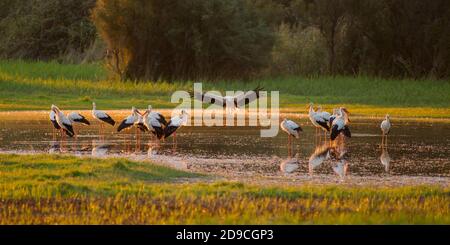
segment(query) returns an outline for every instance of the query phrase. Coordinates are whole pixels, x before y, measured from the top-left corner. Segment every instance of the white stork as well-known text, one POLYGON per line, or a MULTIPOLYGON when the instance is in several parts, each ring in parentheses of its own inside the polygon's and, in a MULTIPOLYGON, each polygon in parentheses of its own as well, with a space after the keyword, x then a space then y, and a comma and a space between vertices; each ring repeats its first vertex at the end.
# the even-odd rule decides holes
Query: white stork
POLYGON ((380 148, 384 146, 385 144, 387 147, 388 136, 391 127, 390 116, 391 115, 387 114, 386 113, 385 120, 383 120, 380 126, 380 127, 382 131, 382 142, 380 148), (383 139, 387 138, 386 139, 386 140, 383 139))
POLYGON ((164 138, 168 138, 170 135, 174 134, 174 143, 176 140, 176 131, 185 124, 186 124, 188 118, 187 117, 188 115, 186 111, 184 110, 182 110, 180 114, 180 115, 173 117, 171 119, 168 123, 164 130, 164 138))
POLYGON ((351 138, 351 133, 349 128, 347 124, 348 120, 347 110, 345 108, 341 107, 339 110, 339 115, 333 120, 330 137, 331 141, 333 141, 342 133, 347 137, 351 138))
POLYGON ((56 120, 56 114, 52 109, 49 114, 49 117, 51 122, 53 126, 52 130, 53 134, 53 139, 55 139, 56 135, 55 137, 55 132, 56 130, 60 130, 61 128, 58 124, 56 120))
POLYGON ((319 105, 317 110, 316 113, 320 115, 323 118, 328 121, 330 120, 331 114, 329 113, 330 112, 322 111, 322 107, 323 106, 319 105))
POLYGON ((138 113, 135 107, 132 107, 131 111, 131 115, 127 116, 120 124, 117 129, 117 132, 121 132, 124 129, 132 127, 138 120, 139 119, 138 114, 138 113))
POLYGON ((155 135, 158 139, 160 139, 164 137, 164 128, 165 128, 167 124, 166 120, 163 115, 157 112, 152 111, 152 107, 149 104, 148 108, 144 114, 144 124, 151 133, 155 135))
POLYGON ((191 92, 191 96, 196 99, 204 103, 214 104, 230 110, 233 109, 237 109, 248 104, 253 101, 258 99, 261 95, 260 92, 264 89, 258 86, 254 89, 243 93, 238 94, 234 96, 222 96, 214 94, 209 92, 203 93, 191 92))
POLYGON ((67 117, 73 123, 78 123, 86 125, 90 125, 90 123, 84 116, 77 112, 70 112, 67 117))
POLYGON ((338 115, 338 109, 336 108, 333 109, 333 114, 331 115, 329 119, 329 123, 328 123, 331 130, 333 122, 336 118, 338 115))
POLYGON ((299 132, 303 131, 301 127, 296 123, 295 122, 285 118, 280 124, 281 129, 288 134, 288 145, 292 144, 291 143, 291 136, 297 138, 299 138, 299 132))
POLYGON ((309 109, 309 118, 312 123, 316 128, 320 128, 325 131, 325 133, 330 131, 330 128, 328 124, 330 118, 330 114, 328 112, 314 111, 312 102, 311 104, 310 102, 309 109))
MULTIPOLYGON (((52 104, 51 109, 55 114, 55 117, 56 121, 60 128, 60 129, 64 131, 67 136, 72 137, 75 135, 74 130, 73 132, 72 122, 65 116, 63 112, 61 112, 59 108, 57 106, 53 105, 52 104)), ((62 136, 64 135, 63 133, 62 136)))
MULTIPOLYGON (((77 112, 70 112, 67 117, 72 123, 72 124, 77 123, 86 125, 90 125, 90 123, 84 116, 77 112)), ((75 137, 77 137, 77 133, 76 132, 75 137)))
POLYGON ((98 110, 96 108, 96 104, 94 101, 93 104, 92 116, 96 119, 100 121, 100 131, 103 127, 103 123, 106 123, 111 125, 112 126, 116 125, 115 124, 115 121, 106 113, 104 111, 98 110))

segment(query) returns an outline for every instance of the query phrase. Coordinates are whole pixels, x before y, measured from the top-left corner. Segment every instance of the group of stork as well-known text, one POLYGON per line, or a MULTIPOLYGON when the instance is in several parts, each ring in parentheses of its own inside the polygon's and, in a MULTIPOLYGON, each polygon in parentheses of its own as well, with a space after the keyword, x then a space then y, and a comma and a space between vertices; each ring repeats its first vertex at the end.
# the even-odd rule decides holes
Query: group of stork
MULTIPOLYGON (((346 108, 342 107, 333 109, 333 114, 322 110, 320 104, 315 111, 312 103, 310 103, 308 115, 311 122, 316 129, 316 136, 318 131, 322 130, 326 139, 328 132, 330 136, 330 146, 337 137, 341 135, 345 138, 346 137, 351 138, 351 133, 349 125, 350 121, 349 116, 349 112, 346 108)), ((303 131, 300 125, 293 121, 286 118, 281 122, 280 126, 288 135, 288 144, 291 144, 291 137, 300 138, 300 132, 303 131)), ((387 145, 387 135, 389 134, 391 127, 390 117, 389 114, 386 114, 385 119, 381 123, 380 127, 382 132, 382 142, 380 147, 387 145)))
MULTIPOLYGON (((187 120, 187 114, 183 109, 180 114, 171 118, 168 123, 163 115, 157 112, 153 111, 150 104, 143 114, 133 106, 130 115, 123 119, 117 128, 117 132, 135 127, 137 133, 142 132, 150 132, 159 140, 167 138, 172 135, 176 138, 176 133, 177 129, 184 125, 187 120)), ((50 120, 54 128, 61 131, 62 138, 66 135, 70 137, 76 137, 77 135, 74 130, 74 124, 79 124, 90 125, 90 122, 81 114, 77 112, 72 112, 66 115, 55 105, 51 105, 50 120)), ((109 115, 105 111, 97 110, 95 102, 93 102, 92 117, 100 122, 100 135, 102 134, 103 126, 105 124, 115 127, 116 121, 109 115)))
MULTIPOLYGON (((176 141, 176 131, 187 122, 188 115, 184 109, 180 114, 171 118, 168 123, 163 115, 157 112, 153 111, 150 104, 143 114, 133 106, 130 115, 123 119, 117 128, 117 132, 134 127, 138 136, 140 131, 145 132, 151 132, 157 139, 161 140, 173 135, 176 141)), ((333 114, 322 110, 321 105, 314 111, 314 106, 310 102, 308 115, 311 122, 316 127, 316 136, 318 131, 323 130, 325 139, 330 134, 330 146, 335 141, 338 136, 342 135, 343 139, 351 137, 349 113, 347 109, 343 107, 333 109, 333 114)), ((73 126, 76 123, 90 125, 86 117, 77 112, 70 112, 67 116, 55 105, 51 105, 50 120, 56 130, 60 130, 63 138, 65 135, 72 137, 76 136, 73 126)), ((293 121, 286 118, 281 122, 280 126, 288 135, 288 144, 291 144, 291 137, 299 138, 303 128, 293 121)), ((93 102, 92 116, 100 122, 100 131, 103 131, 103 124, 107 124, 114 127, 116 123, 114 119, 104 111, 97 110, 95 102, 93 102)), ((387 143, 387 136, 391 127, 390 116, 387 114, 385 119, 380 125, 382 132, 382 142, 381 147, 387 143)))

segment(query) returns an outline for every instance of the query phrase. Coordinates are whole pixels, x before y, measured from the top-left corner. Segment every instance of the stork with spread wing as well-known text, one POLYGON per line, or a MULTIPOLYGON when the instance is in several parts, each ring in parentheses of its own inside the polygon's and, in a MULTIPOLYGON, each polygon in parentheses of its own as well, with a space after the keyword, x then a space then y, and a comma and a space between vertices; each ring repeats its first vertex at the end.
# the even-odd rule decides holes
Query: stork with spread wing
POLYGON ((248 91, 244 93, 242 92, 237 94, 233 96, 223 96, 219 95, 209 92, 203 93, 195 92, 190 92, 191 96, 196 99, 203 103, 214 104, 229 109, 233 109, 240 108, 260 98, 262 89, 259 85, 258 87, 252 90, 248 91))

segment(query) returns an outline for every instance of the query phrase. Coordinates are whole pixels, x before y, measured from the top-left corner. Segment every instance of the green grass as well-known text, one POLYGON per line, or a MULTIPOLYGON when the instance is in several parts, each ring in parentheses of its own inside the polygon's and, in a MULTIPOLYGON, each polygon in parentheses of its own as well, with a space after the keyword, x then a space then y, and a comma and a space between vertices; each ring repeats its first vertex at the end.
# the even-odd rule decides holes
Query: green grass
MULTIPOLYGON (((107 73, 101 64, 92 64, 72 65, 41 62, 9 61, 2 60, 0 64, 0 110, 23 110, 48 109, 50 104, 55 103, 66 109, 91 109, 91 101, 95 100, 101 109, 125 109, 133 105, 144 108, 150 103, 155 107, 171 108, 177 105, 170 103, 170 95, 177 90, 192 90, 192 82, 122 82, 108 79, 107 73)), ((338 105, 344 105, 350 108, 353 114, 381 116, 387 113, 402 117, 432 117, 450 118, 450 81, 414 80, 391 80, 363 77, 326 77, 312 78, 290 77, 291 78, 269 79, 247 82, 230 81, 208 82, 204 84, 204 90, 241 90, 252 89, 259 84, 269 91, 280 91, 280 104, 282 108, 297 112, 306 112, 306 106, 310 101, 322 104, 326 110, 338 105)))
POLYGON ((0 154, 0 224, 450 224, 450 189, 430 186, 389 188, 375 187, 310 186, 294 187, 265 187, 226 182, 208 183, 197 181, 209 177, 193 173, 184 172, 151 164, 119 159, 97 159, 55 155, 22 155, 0 154), (182 183, 193 178, 197 183, 182 183))

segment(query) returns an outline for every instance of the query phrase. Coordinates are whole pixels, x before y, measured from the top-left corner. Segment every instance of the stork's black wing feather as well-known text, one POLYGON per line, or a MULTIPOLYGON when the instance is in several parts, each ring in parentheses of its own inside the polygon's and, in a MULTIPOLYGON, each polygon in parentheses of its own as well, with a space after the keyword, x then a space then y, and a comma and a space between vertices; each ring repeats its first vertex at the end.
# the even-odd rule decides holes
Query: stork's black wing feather
POLYGON ((330 128, 326 121, 322 122, 315 121, 317 122, 315 123, 318 123, 322 128, 326 129, 327 132, 331 131, 330 130, 330 128))
POLYGON ((338 125, 334 125, 331 130, 330 138, 331 140, 335 140, 336 139, 340 132, 340 130, 338 130, 338 125))
POLYGON ((164 131, 165 130, 161 127, 153 127, 154 131, 151 132, 159 139, 163 138, 165 134, 164 131))
POLYGON ((351 132, 348 126, 344 126, 343 131, 343 132, 346 137, 351 138, 351 132))
POLYGON ((117 132, 123 131, 122 130, 124 129, 132 126, 133 124, 126 123, 127 120, 125 120, 127 119, 123 120, 119 126, 118 125, 117 132))
POLYGON ((162 124, 165 126, 169 125, 168 124, 165 118, 162 114, 158 113, 159 117, 157 120, 162 124))
POLYGON ((164 130, 164 138, 167 138, 175 132, 178 128, 179 127, 168 125, 170 126, 167 126, 164 130))
POLYGON ((90 125, 90 122, 83 116, 81 116, 81 119, 74 119, 75 122, 81 123, 86 125, 90 125))
POLYGON ((101 119, 104 123, 105 122, 111 125, 112 126, 114 126, 116 122, 108 115, 106 116, 108 117, 100 118, 100 121, 101 119))
POLYGON ((57 122, 56 120, 50 120, 52 123, 55 129, 60 129, 61 128, 57 122))
POLYGON ((67 124, 63 123, 65 133, 70 137, 73 137, 75 135, 72 125, 67 124))

